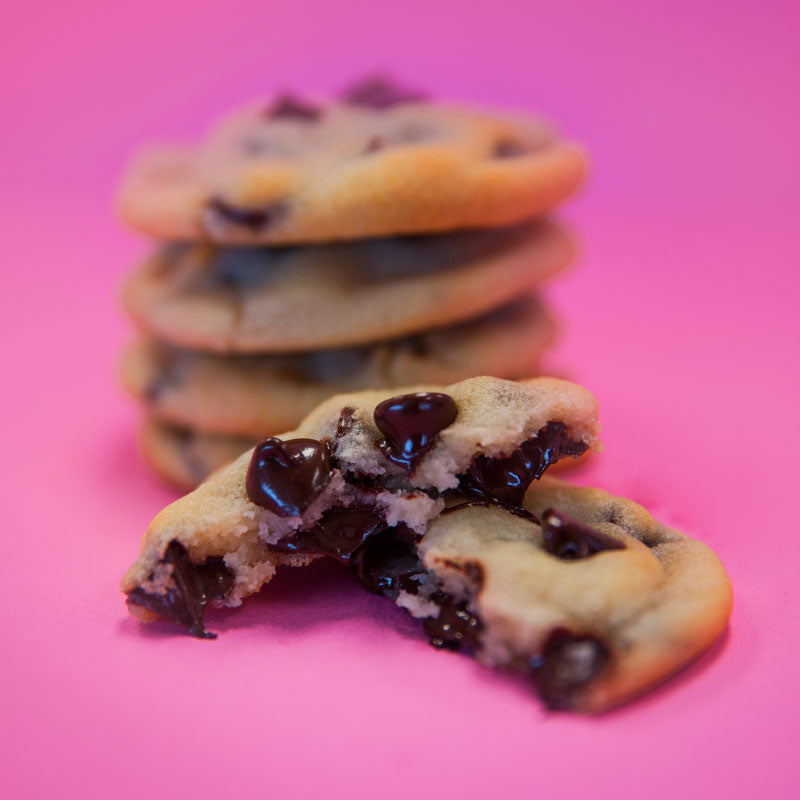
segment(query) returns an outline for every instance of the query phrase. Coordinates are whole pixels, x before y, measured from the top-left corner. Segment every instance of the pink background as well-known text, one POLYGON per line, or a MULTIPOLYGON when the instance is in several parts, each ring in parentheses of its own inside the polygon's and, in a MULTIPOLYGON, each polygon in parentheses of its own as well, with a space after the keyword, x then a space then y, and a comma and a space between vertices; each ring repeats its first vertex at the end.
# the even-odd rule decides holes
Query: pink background
POLYGON ((0 127, 0 218, 3 222, 2 325, 3 576, 0 621, 0 793, 5 797, 531 797, 797 797, 798 763, 798 549, 793 510, 797 489, 798 214, 797 5, 790 2, 485 2, 478 11, 461 1, 349 2, 36 2, 7 7, 0 42, 3 123, 0 127), (109 207, 125 152, 149 137, 196 135, 220 110, 280 87, 328 91, 378 65, 441 96, 538 110, 554 118, 594 153, 592 183, 565 213, 582 232, 586 250, 579 267, 549 293, 570 324, 553 362, 593 390, 600 400, 607 450, 581 479, 638 499, 715 547, 733 578, 737 601, 730 631, 708 656, 660 690, 603 718, 547 715, 522 682, 488 673, 468 659, 433 651, 400 612, 361 591, 333 563, 282 575, 238 613, 211 612, 208 623, 223 634, 215 643, 197 642, 160 623, 144 629, 127 617, 117 584, 149 519, 176 495, 148 474, 134 450, 137 411, 115 384, 115 358, 131 330, 114 303, 120 280, 148 244, 120 227, 109 207))

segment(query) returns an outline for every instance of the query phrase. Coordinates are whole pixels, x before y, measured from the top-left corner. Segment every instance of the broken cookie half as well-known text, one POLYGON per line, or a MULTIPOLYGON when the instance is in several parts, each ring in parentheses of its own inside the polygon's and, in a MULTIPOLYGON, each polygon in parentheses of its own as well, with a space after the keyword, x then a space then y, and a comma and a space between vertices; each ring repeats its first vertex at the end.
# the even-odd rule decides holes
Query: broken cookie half
POLYGON ((659 524, 640 506, 597 489, 581 488, 547 477, 531 485, 520 509, 472 501, 457 501, 431 523, 420 541, 402 529, 386 530, 363 544, 352 562, 361 583, 373 593, 387 596, 419 620, 434 646, 471 652, 485 665, 527 674, 548 708, 599 712, 624 701, 664 679, 708 648, 725 628, 731 611, 732 597, 729 579, 715 554, 703 544, 659 524))
POLYGON ((294 432, 264 440, 188 495, 161 511, 146 532, 139 557, 121 583, 132 615, 144 621, 163 616, 186 627, 193 635, 211 639, 202 622, 206 604, 235 606, 271 579, 278 565, 301 566, 324 554, 346 562, 365 541, 385 530, 400 527, 421 538, 429 522, 444 510, 446 494, 517 508, 529 484, 563 456, 579 457, 588 449, 597 449, 597 402, 587 390, 561 379, 541 378, 519 382, 484 377, 466 380, 446 387, 416 387, 397 393, 370 391, 335 396, 316 408, 294 432))

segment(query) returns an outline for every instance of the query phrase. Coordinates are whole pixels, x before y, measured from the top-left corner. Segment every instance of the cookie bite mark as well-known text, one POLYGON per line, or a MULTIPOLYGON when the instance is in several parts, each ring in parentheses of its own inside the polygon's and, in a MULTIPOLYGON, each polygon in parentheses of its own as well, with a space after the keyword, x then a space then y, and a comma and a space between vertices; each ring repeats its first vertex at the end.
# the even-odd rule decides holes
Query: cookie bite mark
POLYGON ((611 653, 604 643, 596 637, 589 635, 576 635, 565 629, 555 629, 546 641, 540 654, 533 657, 529 663, 532 676, 540 697, 550 710, 569 710, 573 708, 577 697, 598 676, 607 668, 611 660, 611 653))
POLYGON ((411 474, 419 461, 433 445, 436 435, 455 421, 458 412, 456 404, 452 397, 446 394, 433 392, 420 392, 411 394, 400 395, 381 402, 374 410, 374 422, 385 438, 380 444, 381 451, 391 461, 404 467, 411 474))
POLYGON ((574 560, 583 559, 603 551, 625 549, 625 545, 616 539, 551 508, 543 513, 541 523, 544 547, 545 551, 563 560, 574 560))
POLYGON ((492 502, 509 507, 522 508, 525 493, 532 481, 540 478, 548 467, 564 456, 579 457, 589 448, 584 441, 570 439, 566 425, 556 421, 550 421, 531 439, 522 443, 518 449, 509 456, 497 458, 478 456, 460 480, 460 490, 468 499, 492 502))
POLYGON ((322 117, 322 109, 298 98, 289 93, 285 93, 276 99, 272 105, 266 110, 266 117, 270 120, 286 119, 304 122, 316 122, 322 117))
POLYGON ((286 539, 269 545, 270 549, 278 552, 329 555, 346 564, 350 562, 351 556, 367 539, 379 533, 387 528, 384 515, 373 508, 354 506, 352 507, 333 507, 324 512, 322 516, 311 528, 295 532, 286 539))
POLYGON ((320 494, 333 477, 329 448, 326 442, 304 438, 292 439, 284 441, 275 437, 268 437, 256 445, 247 471, 245 484, 248 497, 254 503, 265 508, 280 517, 299 517, 320 494))
POLYGON ((371 76, 355 83, 342 92, 341 98, 345 104, 355 106, 379 110, 402 104, 420 102, 427 99, 425 93, 403 87, 387 76, 371 76))
POLYGON ((201 564, 196 564, 191 561, 184 547, 178 541, 171 541, 167 547, 163 557, 149 577, 148 582, 154 591, 147 591, 140 586, 128 593, 127 602, 129 606, 139 606, 164 617, 188 629, 194 637, 213 640, 217 635, 206 630, 203 623, 204 609, 209 601, 224 599, 232 588, 234 577, 232 572, 226 567, 222 558, 208 558, 201 564))
POLYGON ((206 231, 212 238, 223 238, 230 233, 232 229, 242 229, 253 234, 261 233, 288 214, 288 205, 284 202, 276 202, 261 208, 246 208, 232 205, 219 197, 214 197, 209 200, 203 215, 203 224, 206 231))

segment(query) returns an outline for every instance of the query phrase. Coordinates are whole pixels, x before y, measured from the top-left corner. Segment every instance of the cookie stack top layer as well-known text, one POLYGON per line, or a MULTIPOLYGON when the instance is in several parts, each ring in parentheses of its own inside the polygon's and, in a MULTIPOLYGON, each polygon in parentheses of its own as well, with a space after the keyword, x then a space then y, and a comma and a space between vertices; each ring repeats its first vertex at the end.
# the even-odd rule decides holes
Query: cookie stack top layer
POLYGON ((172 241, 210 240, 225 244, 288 244, 449 231, 510 225, 542 215, 570 195, 582 181, 587 163, 580 147, 561 139, 549 125, 524 115, 490 113, 427 103, 420 94, 400 88, 385 80, 372 80, 353 87, 334 103, 312 102, 286 95, 270 105, 241 109, 220 122, 200 145, 160 147, 143 152, 131 167, 120 197, 121 212, 131 225, 154 237, 172 241))

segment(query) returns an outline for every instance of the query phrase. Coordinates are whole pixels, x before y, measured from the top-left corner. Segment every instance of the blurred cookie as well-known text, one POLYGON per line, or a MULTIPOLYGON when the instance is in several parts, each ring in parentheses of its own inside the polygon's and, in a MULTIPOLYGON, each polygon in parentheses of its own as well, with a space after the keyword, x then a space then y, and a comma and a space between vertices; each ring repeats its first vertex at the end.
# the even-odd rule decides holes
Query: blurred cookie
POLYGON ((344 244, 286 249, 173 246, 160 250, 131 276, 123 295, 128 312, 145 331, 165 341, 185 347, 233 353, 284 352, 345 347, 396 338, 469 319, 499 307, 533 289, 569 264, 574 250, 570 235, 553 223, 542 221, 511 229, 416 238, 369 240, 344 244))
POLYGON ((143 421, 139 438, 140 449, 147 464, 159 477, 178 488, 188 490, 193 489, 219 468, 224 466, 255 445, 257 438, 205 433, 187 427, 167 424, 146 416, 143 421))
POLYGON ((532 377, 538 374, 541 354, 552 342, 555 334, 555 322, 536 297, 530 297, 477 320, 399 340, 357 348, 262 356, 226 356, 175 348, 153 340, 136 341, 126 352, 122 366, 122 378, 127 390, 147 404, 148 412, 159 419, 209 432, 259 437, 295 428, 308 412, 328 397, 341 392, 428 383, 447 384, 485 373, 504 378, 532 377))
POLYGON ((120 212, 131 225, 149 235, 169 241, 211 240, 227 244, 290 244, 501 226, 539 217, 571 194, 581 183, 586 167, 582 149, 560 138, 548 124, 521 114, 492 113, 425 102, 420 94, 403 90, 385 81, 368 81, 347 91, 338 101, 323 103, 283 95, 271 104, 243 109, 223 120, 200 145, 155 147, 142 153, 131 167, 120 191, 120 212))

